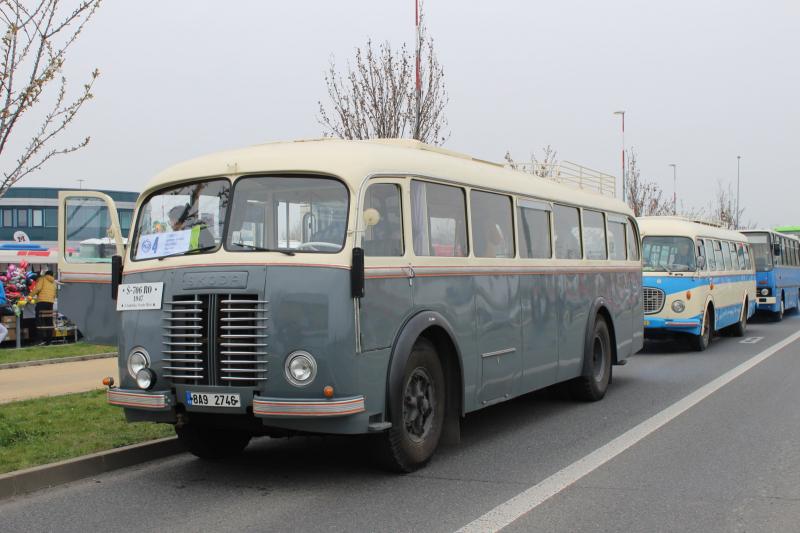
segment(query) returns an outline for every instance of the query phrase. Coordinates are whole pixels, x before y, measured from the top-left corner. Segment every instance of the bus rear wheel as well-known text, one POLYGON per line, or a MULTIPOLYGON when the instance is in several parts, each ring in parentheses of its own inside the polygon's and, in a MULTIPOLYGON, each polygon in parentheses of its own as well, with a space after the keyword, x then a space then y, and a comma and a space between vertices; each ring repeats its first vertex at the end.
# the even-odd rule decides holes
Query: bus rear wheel
POLYGON ((779 310, 773 313, 773 319, 775 322, 779 322, 783 319, 785 312, 785 303, 783 295, 781 295, 780 305, 779 310))
POLYGON ((251 439, 251 435, 245 432, 212 428, 187 424, 180 427, 176 426, 175 430, 179 441, 194 455, 205 460, 219 460, 240 454, 248 444, 251 439))
POLYGON ((743 337, 745 334, 747 326, 748 314, 748 302, 746 298, 739 322, 731 326, 730 329, 731 334, 736 337, 743 337))
POLYGON ((612 356, 609 330, 606 322, 602 317, 598 316, 595 321, 594 328, 590 340, 585 347, 583 374, 570 383, 572 396, 576 399, 583 401, 598 401, 604 397, 611 379, 612 365, 612 356))
POLYGON ((693 348, 697 351, 703 351, 707 349, 711 342, 712 338, 712 332, 713 312, 710 308, 707 308, 704 314, 701 334, 692 338, 693 348))
POLYGON ((442 367, 434 345, 427 339, 421 338, 416 341, 406 364, 401 387, 401 394, 395 395, 390 408, 390 419, 393 426, 382 435, 378 444, 381 462, 389 470, 402 473, 412 472, 427 464, 438 446, 442 432, 445 413, 446 384, 442 367))

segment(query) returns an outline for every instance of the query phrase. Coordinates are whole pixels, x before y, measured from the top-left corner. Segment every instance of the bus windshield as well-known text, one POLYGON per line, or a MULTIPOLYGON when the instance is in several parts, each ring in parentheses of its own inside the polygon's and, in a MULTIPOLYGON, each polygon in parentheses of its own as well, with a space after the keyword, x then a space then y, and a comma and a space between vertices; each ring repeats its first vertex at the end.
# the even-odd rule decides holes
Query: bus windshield
POLYGON ((643 271, 652 272, 692 272, 696 270, 696 261, 694 251, 693 240, 687 237, 669 236, 648 236, 643 238, 643 271))
POLYGON ((139 212, 132 255, 134 260, 152 259, 195 252, 203 253, 217 249, 222 239, 223 227, 227 209, 230 189, 229 180, 217 179, 167 188, 150 196, 142 206, 139 212))
POLYGON ((756 271, 762 271, 760 272, 772 270, 773 266, 772 252, 770 244, 769 234, 765 233, 748 233, 747 237, 752 249, 755 260, 756 271))
POLYGON ((347 188, 338 180, 318 177, 295 177, 255 176, 241 178, 236 182, 229 230, 227 234, 226 249, 234 252, 278 251, 290 254, 295 252, 334 253, 342 249, 345 242, 349 196, 347 188))

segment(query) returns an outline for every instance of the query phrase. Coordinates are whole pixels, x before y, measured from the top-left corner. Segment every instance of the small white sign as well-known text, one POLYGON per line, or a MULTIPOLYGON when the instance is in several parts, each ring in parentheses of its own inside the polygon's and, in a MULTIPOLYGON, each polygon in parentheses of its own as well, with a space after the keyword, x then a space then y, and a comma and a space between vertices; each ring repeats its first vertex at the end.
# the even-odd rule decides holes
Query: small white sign
POLYGON ((142 259, 162 257, 168 255, 183 253, 190 249, 190 245, 192 230, 187 230, 175 231, 143 235, 139 240, 139 244, 136 256, 137 259, 142 259))
POLYGON ((117 300, 117 311, 138 310, 144 310, 161 309, 162 305, 163 287, 163 282, 157 282, 155 283, 145 283, 123 284, 119 285, 117 300))
POLYGON ((19 230, 20 231, 16 231, 13 235, 13 240, 18 243, 30 243, 30 239, 28 235, 23 231, 19 230))

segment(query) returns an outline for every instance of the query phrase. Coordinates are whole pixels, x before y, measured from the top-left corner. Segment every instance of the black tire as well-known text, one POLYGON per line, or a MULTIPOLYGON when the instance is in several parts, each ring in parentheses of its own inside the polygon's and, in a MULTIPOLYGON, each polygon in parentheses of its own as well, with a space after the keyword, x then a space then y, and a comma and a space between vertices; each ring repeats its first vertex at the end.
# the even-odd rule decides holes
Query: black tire
POLYGON ((780 307, 778 311, 773 313, 773 321, 778 322, 782 321, 784 317, 785 311, 785 302, 782 294, 781 296, 780 307))
POLYGON ((179 440, 190 453, 200 458, 208 460, 219 460, 240 454, 250 442, 251 435, 245 432, 204 427, 189 424, 174 428, 179 440))
POLYGON ((582 375, 570 382, 570 392, 574 399, 582 401, 597 401, 603 398, 611 381, 612 367, 612 351, 609 331, 607 323, 602 317, 598 316, 595 321, 594 327, 591 337, 584 350, 584 362, 582 375))
POLYGON ((707 308, 704 314, 701 334, 697 336, 692 337, 692 345, 695 351, 703 351, 707 349, 712 340, 713 334, 711 325, 714 319, 714 314, 712 308, 707 308))
POLYGON ((400 393, 396 395, 390 406, 390 420, 393 426, 381 436, 378 442, 379 457, 384 467, 394 472, 407 473, 415 471, 429 462, 439 444, 446 412, 446 383, 441 364, 434 345, 428 339, 420 338, 415 342, 405 368, 400 393))
POLYGON ((740 318, 740 321, 730 327, 730 331, 732 336, 737 337, 743 337, 745 334, 747 326, 748 314, 748 302, 746 298, 745 300, 744 306, 742 310, 742 314, 740 318))

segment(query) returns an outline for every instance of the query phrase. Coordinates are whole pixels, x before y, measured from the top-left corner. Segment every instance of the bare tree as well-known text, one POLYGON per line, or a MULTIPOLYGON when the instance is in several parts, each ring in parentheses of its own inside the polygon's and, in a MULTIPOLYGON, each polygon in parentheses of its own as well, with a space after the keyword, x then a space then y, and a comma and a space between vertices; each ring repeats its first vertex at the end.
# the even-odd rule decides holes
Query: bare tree
POLYGON ((659 185, 654 182, 645 180, 641 175, 638 165, 637 155, 634 148, 629 148, 626 156, 627 178, 625 184, 627 201, 635 216, 652 216, 671 215, 676 211, 672 200, 664 197, 664 192, 659 185))
POLYGON ((67 98, 67 81, 62 72, 68 50, 78 37, 99 6, 100 0, 82 1, 76 7, 62 9, 60 0, 41 0, 37 2, 25 2, 21 0, 0 0, 0 15, 7 26, 2 38, 0 74, 0 97, 3 106, 0 112, 0 155, 3 159, 2 181, 0 185, 0 198, 13 185, 27 175, 39 169, 51 158, 79 150, 90 142, 89 136, 76 144, 53 148, 53 143, 75 118, 85 102, 92 98, 92 86, 99 74, 98 70, 93 71, 74 99, 67 98), (5 157, 12 134, 24 121, 27 113, 33 109, 42 114, 32 136, 21 148, 14 161, 10 163, 5 157), (47 104, 44 97, 52 95, 52 102, 47 104))
POLYGON ((522 163, 515 161, 509 151, 506 152, 504 158, 510 168, 527 172, 539 177, 553 177, 557 171, 558 161, 558 152, 549 144, 541 149, 542 153, 541 159, 536 158, 535 152, 531 152, 530 163, 522 163))
POLYGON ((746 229, 752 228, 756 225, 751 221, 744 223, 741 221, 745 208, 740 208, 737 215, 735 198, 732 185, 725 187, 720 180, 717 184, 717 189, 713 198, 709 205, 709 212, 711 220, 728 229, 746 229), (737 220, 740 227, 737 228, 737 220))
POLYGON ((325 78, 330 104, 330 108, 318 101, 319 112, 318 121, 323 127, 325 135, 348 139, 391 138, 409 137, 431 144, 442 145, 450 134, 445 132, 447 122, 443 112, 449 100, 444 81, 444 70, 436 56, 433 38, 428 36, 421 10, 418 48, 421 56, 420 67, 421 92, 418 100, 415 88, 415 58, 404 43, 398 51, 386 42, 376 47, 370 39, 363 48, 356 48, 354 69, 348 64, 345 75, 340 75, 333 58, 325 78), (417 108, 418 104, 420 112, 418 121, 417 108))

